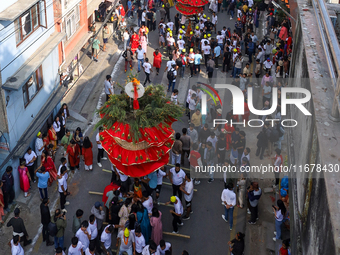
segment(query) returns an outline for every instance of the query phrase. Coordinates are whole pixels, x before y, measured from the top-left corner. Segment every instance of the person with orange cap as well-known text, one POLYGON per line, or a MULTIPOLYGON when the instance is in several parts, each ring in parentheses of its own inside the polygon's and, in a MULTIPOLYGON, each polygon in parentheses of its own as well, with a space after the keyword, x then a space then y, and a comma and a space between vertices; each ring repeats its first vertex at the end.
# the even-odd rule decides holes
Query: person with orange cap
POLYGON ((181 217, 183 213, 183 206, 180 199, 176 196, 171 196, 169 202, 165 203, 165 205, 167 205, 171 203, 174 205, 174 210, 170 210, 171 215, 172 213, 173 219, 172 223, 173 229, 173 233, 177 234, 178 232, 178 226, 183 226, 183 221, 182 223, 181 217))

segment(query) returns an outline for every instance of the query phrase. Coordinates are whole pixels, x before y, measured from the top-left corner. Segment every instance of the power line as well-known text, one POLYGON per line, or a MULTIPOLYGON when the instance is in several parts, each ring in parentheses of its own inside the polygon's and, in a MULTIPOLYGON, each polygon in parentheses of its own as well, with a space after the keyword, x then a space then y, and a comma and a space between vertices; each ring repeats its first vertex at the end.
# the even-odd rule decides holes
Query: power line
MULTIPOLYGON (((14 32, 12 32, 6 37, 2 40, 1 39, 0 43, 4 41, 13 34, 20 29, 22 29, 20 28, 27 24, 30 23, 30 19, 29 21, 25 21, 25 23, 23 25, 19 26, 19 28, 15 29, 14 32)), ((54 2, 59 1, 61 0, 55 0, 53 1, 52 2, 52 3, 46 6, 44 11, 48 9, 47 8, 51 6, 51 4, 52 6, 54 2)), ((11 21, 11 23, 2 29, 1 28, 0 32, 8 27, 13 23, 11 21)), ((42 12, 41 10, 38 14, 40 15, 42 12)), ((22 13, 25 13, 27 11, 29 11, 27 10, 24 12, 22 13)), ((37 5, 38 3, 34 4, 37 5)), ((18 17, 21 18, 21 17, 22 16, 18 17)), ((46 2, 45 0, 43 1, 46 2)), ((41 1, 38 2, 40 3, 41 1)), ((31 6, 30 9, 32 8, 31 6)))
MULTIPOLYGON (((43 36, 51 29, 55 27, 54 25, 59 22, 54 22, 56 23, 51 24, 49 28, 47 28, 45 32, 44 32, 34 41, 19 54, 12 60, 3 68, 0 71, 1 72, 7 68, 10 65, 20 56, 29 48, 43 36)), ((68 15, 68 13, 67 13, 60 18, 61 19, 68 15)), ((22 67, 18 69, 18 71, 22 69, 25 65, 22 66, 22 67)), ((110 13, 110 15, 112 14, 112 10, 114 10, 113 8, 110 13)), ((83 11, 78 12, 81 14, 82 12, 83 11)), ((105 19, 105 22, 107 22, 107 19, 105 19)), ((116 0, 115 4, 117 2, 116 0)), ((108 14, 107 18, 109 16, 108 14)))

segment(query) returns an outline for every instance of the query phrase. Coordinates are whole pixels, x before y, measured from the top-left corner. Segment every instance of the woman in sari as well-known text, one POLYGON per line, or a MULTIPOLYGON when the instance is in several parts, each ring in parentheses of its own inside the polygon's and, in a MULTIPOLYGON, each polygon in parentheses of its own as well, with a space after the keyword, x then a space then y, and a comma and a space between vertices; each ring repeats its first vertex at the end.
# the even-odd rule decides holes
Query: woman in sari
POLYGON ((154 58, 153 63, 153 67, 155 67, 157 72, 156 74, 158 75, 159 73, 159 71, 161 67, 162 60, 162 56, 160 52, 159 53, 159 49, 156 49, 154 53, 153 54, 154 58))
MULTIPOLYGON (((125 226, 125 224, 128 219, 131 209, 131 198, 127 198, 124 203, 122 207, 121 207, 119 212, 118 215, 120 218, 119 225, 121 226, 125 226)), ((124 228, 119 228, 118 232, 118 234, 120 230, 124 230, 124 228)))
POLYGON ((88 136, 86 136, 84 140, 83 146, 82 149, 82 155, 85 165, 85 170, 89 170, 92 171, 93 169, 93 152, 92 150, 93 146, 88 136))
POLYGON ((140 43, 138 34, 137 34, 135 30, 133 34, 131 37, 131 50, 133 54, 134 54, 138 47, 140 43))
POLYGON ((70 141, 72 142, 68 145, 67 150, 66 152, 68 156, 68 160, 70 167, 71 170, 74 171, 76 167, 79 171, 80 155, 80 149, 77 143, 73 140, 70 141))
POLYGON ((143 206, 141 201, 138 201, 137 204, 137 220, 140 225, 142 232, 143 235, 145 239, 145 242, 148 243, 150 239, 151 235, 151 227, 147 209, 143 206))
POLYGON ((42 138, 43 138, 43 142, 45 145, 44 150, 48 151, 48 147, 50 143, 50 141, 49 137, 47 133, 43 133, 42 138))
POLYGON ((152 215, 150 219, 150 223, 152 227, 151 239, 158 245, 159 245, 161 239, 162 240, 163 238, 163 234, 162 236, 163 231, 162 226, 162 214, 155 206, 152 210, 152 215))
POLYGON ((48 136, 51 144, 53 144, 53 150, 56 150, 57 148, 57 140, 58 140, 56 131, 54 129, 53 125, 49 125, 48 132, 48 136))
POLYGON ((25 199, 26 198, 30 196, 29 190, 30 188, 30 184, 31 178, 27 167, 25 166, 26 162, 25 160, 21 160, 20 165, 18 168, 19 175, 20 179, 20 187, 24 192, 25 199))
POLYGON ((142 36, 140 38, 140 44, 142 47, 142 49, 144 49, 146 55, 147 51, 147 38, 145 32, 143 32, 142 36))
POLYGON ((53 182, 53 181, 57 179, 57 170, 52 158, 48 153, 48 152, 44 150, 42 154, 41 165, 41 166, 45 167, 47 173, 48 171, 50 175, 50 177, 49 181, 48 186, 51 186, 53 182))

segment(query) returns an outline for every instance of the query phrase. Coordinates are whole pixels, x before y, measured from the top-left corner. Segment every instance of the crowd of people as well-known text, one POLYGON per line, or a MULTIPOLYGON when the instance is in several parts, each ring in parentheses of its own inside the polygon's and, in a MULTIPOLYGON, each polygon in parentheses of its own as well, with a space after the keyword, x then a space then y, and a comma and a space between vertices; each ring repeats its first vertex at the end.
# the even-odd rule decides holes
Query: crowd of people
MULTIPOLYGON (((176 80, 185 78, 186 68, 190 70, 190 77, 201 74, 201 68, 207 73, 210 83, 215 69, 221 69, 245 94, 245 114, 241 116, 233 115, 232 109, 226 116, 227 120, 248 120, 250 115, 247 103, 247 87, 262 88, 263 110, 270 108, 273 86, 278 88, 278 105, 275 116, 260 116, 265 125, 258 135, 257 149, 255 155, 261 159, 266 156, 271 158, 275 147, 275 155, 272 159, 272 164, 276 166, 282 165, 281 145, 284 135, 284 129, 278 121, 274 127, 270 127, 270 118, 281 119, 281 87, 286 87, 292 49, 292 38, 289 19, 279 17, 269 1, 265 1, 260 4, 254 4, 252 0, 210 1, 208 9, 190 17, 176 13, 175 18, 170 17, 170 8, 175 4, 170 0, 137 2, 133 4, 129 0, 127 14, 137 17, 139 30, 125 29, 122 38, 124 44, 125 72, 132 67, 134 58, 138 61, 138 72, 143 70, 146 75, 144 85, 151 83, 150 74, 155 69, 157 76, 160 71, 163 57, 169 57, 164 71, 169 82, 168 89, 171 93, 171 101, 177 104, 176 80), (146 58, 150 31, 157 31, 159 39, 159 48, 154 50, 152 62, 146 58), (220 30, 217 25, 220 15, 230 15, 230 19, 236 19, 234 28, 224 27, 220 30), (259 41, 259 19, 266 19, 266 37, 259 41), (160 16, 160 22, 155 24, 158 11, 160 16)), ((184 226, 183 221, 188 220, 193 212, 192 205, 194 185, 200 185, 200 178, 192 176, 181 168, 188 161, 192 174, 195 168, 214 165, 243 167, 250 166, 250 148, 246 146, 246 132, 238 127, 227 124, 209 128, 214 118, 222 118, 221 103, 208 99, 208 115, 202 115, 201 109, 203 90, 199 85, 194 85, 189 89, 186 101, 190 126, 175 134, 175 143, 171 150, 171 164, 175 166, 166 172, 164 167, 142 178, 131 179, 113 166, 111 182, 104 190, 103 201, 94 203, 89 220, 82 220, 84 212, 80 209, 74 214, 72 229, 74 236, 68 249, 68 254, 112 254, 111 234, 117 229, 117 245, 121 254, 172 254, 172 245, 165 241, 162 234, 162 214, 157 208, 164 177, 169 177, 173 193, 166 205, 172 204, 175 209, 170 211, 174 235, 179 233, 179 226, 184 226)), ((43 239, 47 246, 54 245, 56 255, 65 255, 64 234, 67 227, 66 220, 68 188, 68 172, 80 169, 81 158, 86 171, 93 171, 93 146, 89 137, 83 137, 81 129, 77 128, 73 133, 65 127, 70 114, 65 103, 46 133, 38 132, 34 150, 29 147, 18 168, 21 188, 25 197, 30 196, 31 184, 37 181, 41 202, 41 222, 43 226, 43 239), (60 195, 60 207, 50 215, 48 189, 55 180, 58 184, 58 191, 60 195), (58 147, 62 147, 62 158, 57 170, 55 159, 58 147), (49 240, 51 235, 55 241, 49 240)), ((225 176, 225 188, 222 193, 221 199, 226 212, 221 216, 233 229, 233 211, 235 206, 242 208, 246 207, 250 216, 249 224, 255 224, 258 219, 258 203, 263 191, 255 180, 247 187, 247 176, 242 176, 236 181, 225 176), (237 184, 237 195, 234 191, 237 184)), ((17 207, 14 212, 15 216, 6 224, 13 227, 13 238, 10 243, 12 254, 24 254, 20 241, 27 245, 31 243, 23 222, 19 215, 20 211, 17 207)), ((0 216, 9 211, 9 205, 14 204, 13 169, 10 165, 4 174, 0 183, 0 216)), ((281 225, 287 218, 289 200, 285 189, 280 191, 280 198, 273 207, 276 225, 275 241, 281 239, 281 225)), ((231 255, 243 254, 244 249, 244 233, 238 232, 235 238, 229 242, 231 255)), ((96 143, 98 148, 97 165, 102 168, 101 161, 106 159, 99 137, 100 128, 96 138, 96 143)), ((113 92, 111 76, 107 76, 105 90, 108 99, 113 92)), ((93 37, 93 59, 97 60, 100 41, 93 37)), ((115 17, 119 23, 125 14, 120 4, 115 11, 115 17)), ((283 255, 288 254, 289 241, 284 240, 279 254, 283 255)), ((280 182, 279 173, 276 173, 274 187, 277 188, 280 182)), ((214 172, 209 172, 208 184, 214 182, 214 172)), ((107 43, 108 35, 105 35, 103 45, 107 43)), ((182 254, 190 254, 184 250, 182 254)))

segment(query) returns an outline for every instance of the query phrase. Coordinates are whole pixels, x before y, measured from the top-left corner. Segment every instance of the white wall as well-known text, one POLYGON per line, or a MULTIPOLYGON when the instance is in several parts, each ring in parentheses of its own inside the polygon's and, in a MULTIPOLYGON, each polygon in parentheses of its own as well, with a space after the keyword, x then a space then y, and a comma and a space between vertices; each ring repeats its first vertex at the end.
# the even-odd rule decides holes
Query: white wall
MULTIPOLYGON (((2 83, 5 83, 7 79, 17 72, 17 71, 27 59, 31 57, 33 53, 37 51, 39 48, 55 30, 54 25, 53 0, 46 0, 47 29, 40 27, 35 31, 23 42, 17 47, 16 44, 15 29, 14 22, 9 25, 6 29, 0 31, 0 65, 1 69, 2 83), (12 62, 13 58, 15 60, 12 62)), ((0 3, 5 0, 0 0, 0 3)))
POLYGON ((8 125, 10 141, 10 146, 11 150, 12 150, 23 133, 48 99, 51 93, 57 85, 55 83, 58 71, 58 53, 59 55, 57 46, 43 62, 42 64, 43 76, 43 86, 39 92, 35 96, 25 109, 24 103, 23 96, 22 88, 18 91, 6 91, 6 97, 7 95, 11 98, 7 107, 8 125), (33 113, 33 119, 31 116, 33 113))

